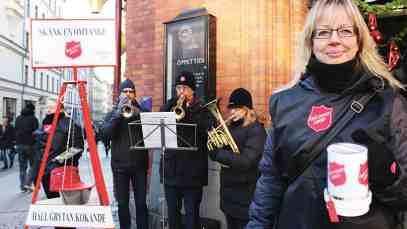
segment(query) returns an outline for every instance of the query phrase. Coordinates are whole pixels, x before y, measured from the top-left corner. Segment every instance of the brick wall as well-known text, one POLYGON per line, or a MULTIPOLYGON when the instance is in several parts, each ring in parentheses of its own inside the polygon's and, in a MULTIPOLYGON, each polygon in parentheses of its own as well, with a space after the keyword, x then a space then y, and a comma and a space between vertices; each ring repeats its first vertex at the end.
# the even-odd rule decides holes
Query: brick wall
MULTIPOLYGON (((232 90, 239 87, 246 87, 253 95, 255 109, 267 114, 268 99, 274 90, 290 80, 294 69, 295 50, 297 42, 296 36, 300 32, 307 8, 307 1, 301 0, 136 0, 127 2, 127 17, 126 29, 127 59, 125 75, 136 82, 139 96, 148 95, 153 97, 153 110, 157 111, 163 100, 164 70, 163 66, 164 54, 164 27, 163 23, 171 20, 182 11, 195 8, 205 7, 209 13, 216 17, 216 70, 216 91, 217 97, 223 97, 221 108, 223 109, 232 90)), ((224 216, 219 209, 219 166, 215 163, 211 163, 208 171, 209 185, 205 187, 200 212, 202 216, 220 220, 222 224, 222 229, 226 228, 224 216)), ((160 212, 162 201, 162 192, 158 177, 159 157, 154 156, 153 171, 150 190, 150 202, 149 209, 158 216, 152 220, 152 224, 161 222, 157 218, 166 213, 160 212)))
POLYGON ((307 1, 298 0, 184 0, 139 0, 135 1, 127 1, 127 19, 126 27, 127 59, 125 76, 135 81, 138 89, 138 95, 153 95, 154 111, 162 104, 164 76, 163 67, 164 52, 163 48, 164 30, 163 22, 169 21, 184 10, 202 7, 207 8, 208 12, 217 18, 217 38, 216 51, 217 85, 216 89, 217 97, 223 97, 222 107, 224 106, 231 91, 238 87, 245 87, 252 93, 256 109, 267 112, 268 98, 276 88, 290 80, 293 72, 296 43, 296 36, 300 32, 304 16, 307 10, 307 1))

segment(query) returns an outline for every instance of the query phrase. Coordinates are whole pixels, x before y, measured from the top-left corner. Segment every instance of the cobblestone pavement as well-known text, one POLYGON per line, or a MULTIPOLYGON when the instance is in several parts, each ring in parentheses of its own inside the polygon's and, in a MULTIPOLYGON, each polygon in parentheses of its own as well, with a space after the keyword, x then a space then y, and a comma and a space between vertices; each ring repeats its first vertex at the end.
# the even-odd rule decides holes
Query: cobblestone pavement
MULTIPOLYGON (((0 170, 0 229, 23 229, 30 204, 31 200, 31 193, 21 193, 19 187, 19 177, 18 162, 17 159, 13 168, 5 170, 0 170)), ((112 176, 110 168, 110 159, 105 156, 104 148, 99 145, 98 148, 106 184, 109 194, 109 199, 112 204, 113 217, 116 223, 118 219, 117 214, 117 207, 113 200, 112 176)), ((80 171, 81 179, 85 181, 92 181, 91 177, 92 171, 90 161, 87 155, 84 154, 81 159, 80 164, 80 171)), ((42 190, 40 193, 40 198, 46 198, 42 190)), ((0 166, 2 166, 1 162, 0 166)))

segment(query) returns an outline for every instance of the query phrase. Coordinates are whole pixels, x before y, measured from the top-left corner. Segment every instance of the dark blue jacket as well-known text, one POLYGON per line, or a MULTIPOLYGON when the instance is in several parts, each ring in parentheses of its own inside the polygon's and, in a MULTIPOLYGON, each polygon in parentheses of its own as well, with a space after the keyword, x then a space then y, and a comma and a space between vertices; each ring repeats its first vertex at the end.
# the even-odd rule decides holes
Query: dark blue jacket
MULTIPOLYGON (((316 132, 307 125, 310 112, 313 106, 323 105, 332 109, 332 122, 337 121, 338 108, 345 104, 349 104, 353 99, 357 98, 371 90, 372 75, 364 74, 355 84, 339 94, 322 92, 316 85, 311 77, 305 77, 293 88, 274 94, 270 99, 270 112, 273 123, 272 133, 267 139, 263 156, 259 166, 261 173, 249 211, 250 219, 247 229, 263 229, 267 228, 290 229, 321 229, 336 228, 329 221, 323 198, 323 190, 326 186, 327 157, 326 150, 311 164, 301 176, 288 186, 287 177, 288 162, 291 155, 305 142, 310 138, 322 133, 327 130, 316 132)), ((391 127, 396 119, 407 119, 407 107, 404 98, 393 89, 386 85, 384 90, 378 93, 369 103, 361 113, 354 117, 342 131, 330 143, 343 142, 355 142, 354 135, 359 131, 373 129, 378 133, 383 133, 385 140, 392 144, 390 148, 407 156, 407 149, 402 145, 406 140, 407 128, 396 129, 391 127)), ((369 182, 374 196, 376 191, 386 185, 390 179, 386 171, 390 171, 390 162, 395 160, 391 153, 385 161, 369 146, 369 182)), ((387 210, 374 201, 367 216, 375 215, 375 219, 394 219, 394 212, 387 210)), ((391 229, 389 225, 393 223, 383 220, 381 228, 391 229)), ((346 227, 348 228, 361 228, 360 227, 346 227)))
MULTIPOLYGON (((74 122, 72 122, 71 130, 70 127, 71 118, 66 116, 64 113, 61 113, 58 120, 54 136, 52 140, 45 171, 45 174, 50 174, 53 169, 57 167, 63 166, 64 165, 58 162, 53 160, 62 153, 66 151, 68 138, 69 138, 69 147, 73 147, 83 149, 84 147, 84 142, 82 129, 74 122)), ((45 150, 54 114, 48 114, 44 119, 42 123, 42 127, 38 129, 34 132, 35 139, 36 139, 35 143, 34 148, 35 155, 33 169, 36 176, 45 150)), ((68 165, 78 166, 80 157, 81 157, 82 153, 77 154, 71 159, 67 161, 68 165)))
POLYGON ((34 145, 35 141, 35 136, 34 138, 33 132, 39 127, 38 120, 34 115, 34 111, 30 109, 24 108, 21 113, 16 119, 15 123, 16 141, 16 145, 34 145))
POLYGON ((7 127, 5 128, 3 128, 0 124, 0 129, 2 129, 3 133, 0 133, 0 149, 10 149, 14 147, 15 143, 15 138, 16 140, 15 134, 15 130, 13 126, 9 123, 7 127))
POLYGON ((259 176, 258 164, 264 150, 264 145, 266 137, 266 132, 263 125, 257 121, 244 127, 241 125, 233 125, 229 126, 230 132, 240 152, 239 154, 235 154, 228 148, 217 149, 209 152, 211 159, 219 162, 228 167, 222 167, 220 174, 220 207, 222 211, 229 215, 239 219, 248 220, 248 211, 251 200, 253 196, 256 182, 259 176))
MULTIPOLYGON (((120 168, 121 169, 126 169, 147 170, 148 166, 148 150, 130 150, 131 144, 135 144, 142 140, 142 132, 141 125, 132 125, 129 130, 129 123, 140 120, 140 115, 138 112, 134 113, 131 117, 125 118, 121 115, 121 111, 116 106, 105 117, 101 132, 102 132, 103 138, 111 140, 111 165, 112 169, 120 168), (129 131, 130 129, 132 138, 131 140, 129 131)), ((139 105, 136 100, 132 103, 142 112, 146 112, 147 110, 139 105)), ((144 146, 141 142, 138 146, 144 146)))

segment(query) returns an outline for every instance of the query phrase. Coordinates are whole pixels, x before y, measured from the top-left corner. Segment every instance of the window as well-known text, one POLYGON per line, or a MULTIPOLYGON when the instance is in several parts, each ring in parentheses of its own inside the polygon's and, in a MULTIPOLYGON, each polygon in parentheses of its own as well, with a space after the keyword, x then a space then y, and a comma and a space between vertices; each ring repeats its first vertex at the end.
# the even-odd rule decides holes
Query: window
POLYGON ((45 19, 45 13, 42 13, 42 19, 45 19))
POLYGON ((49 76, 47 73, 46 78, 46 82, 47 80, 46 86, 46 90, 49 91, 49 76))
POLYGON ((51 80, 51 92, 55 92, 55 80, 53 77, 51 80))
POLYGON ((24 84, 27 85, 28 81, 28 75, 29 69, 28 65, 25 65, 24 70, 24 84))
POLYGON ((37 74, 36 70, 34 70, 33 75, 33 85, 34 89, 36 86, 36 80, 37 76, 36 78, 37 74))
POLYGON ((25 35, 25 48, 28 48, 29 46, 29 32, 26 32, 25 35))
POLYGON ((17 100, 14 98, 3 97, 3 116, 7 117, 11 120, 14 121, 16 117, 16 106, 17 100))
POLYGON ((44 77, 44 73, 41 72, 40 79, 40 86, 41 84, 40 88, 42 89, 44 86, 44 85, 42 81, 44 77))

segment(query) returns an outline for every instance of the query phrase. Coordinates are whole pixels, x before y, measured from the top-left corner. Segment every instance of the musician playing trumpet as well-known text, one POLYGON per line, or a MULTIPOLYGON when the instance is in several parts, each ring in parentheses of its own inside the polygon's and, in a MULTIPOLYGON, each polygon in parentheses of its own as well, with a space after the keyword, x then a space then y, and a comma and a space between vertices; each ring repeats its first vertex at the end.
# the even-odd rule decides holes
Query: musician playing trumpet
MULTIPOLYGON (((102 129, 103 137, 111 141, 111 166, 113 175, 114 195, 118 205, 118 211, 120 226, 121 229, 128 229, 133 228, 129 208, 130 185, 132 185, 136 209, 137 229, 148 229, 148 212, 146 203, 147 183, 148 155, 147 150, 130 150, 131 143, 129 133, 129 123, 135 121, 140 120, 140 111, 145 112, 149 110, 140 105, 136 99, 136 89, 134 83, 129 79, 127 79, 120 84, 120 95, 117 103, 110 112, 106 115, 102 129)), ((141 126, 136 126, 133 133, 136 137, 136 141, 142 140, 142 133, 141 126)))
POLYGON ((239 153, 234 152, 230 146, 226 146, 223 148, 215 148, 209 151, 209 155, 211 159, 222 164, 220 178, 220 208, 223 212, 226 218, 228 229, 243 229, 248 222, 248 211, 259 175, 258 164, 263 153, 266 134, 263 124, 259 122, 256 114, 253 109, 252 98, 250 92, 243 88, 238 88, 231 93, 228 104, 229 116, 225 121, 232 136, 239 150, 239 153))
POLYGON ((194 92, 196 88, 194 75, 190 72, 183 72, 177 76, 175 85, 177 97, 170 99, 167 103, 162 106, 161 111, 172 111, 176 113, 177 123, 197 124, 196 130, 190 126, 177 126, 178 147, 189 147, 181 138, 192 145, 197 140, 196 144, 198 151, 192 151, 167 149, 161 158, 160 171, 160 175, 161 181, 164 185, 164 190, 168 208, 168 215, 169 229, 177 229, 181 228, 190 229, 195 229, 200 228, 199 215, 200 204, 202 199, 203 186, 208 185, 208 160, 206 143, 207 141, 208 112, 201 109, 203 104, 194 92), (184 207, 186 216, 185 227, 181 227, 181 216, 182 200, 184 203, 184 207), (195 140, 195 134, 197 135, 195 140))

